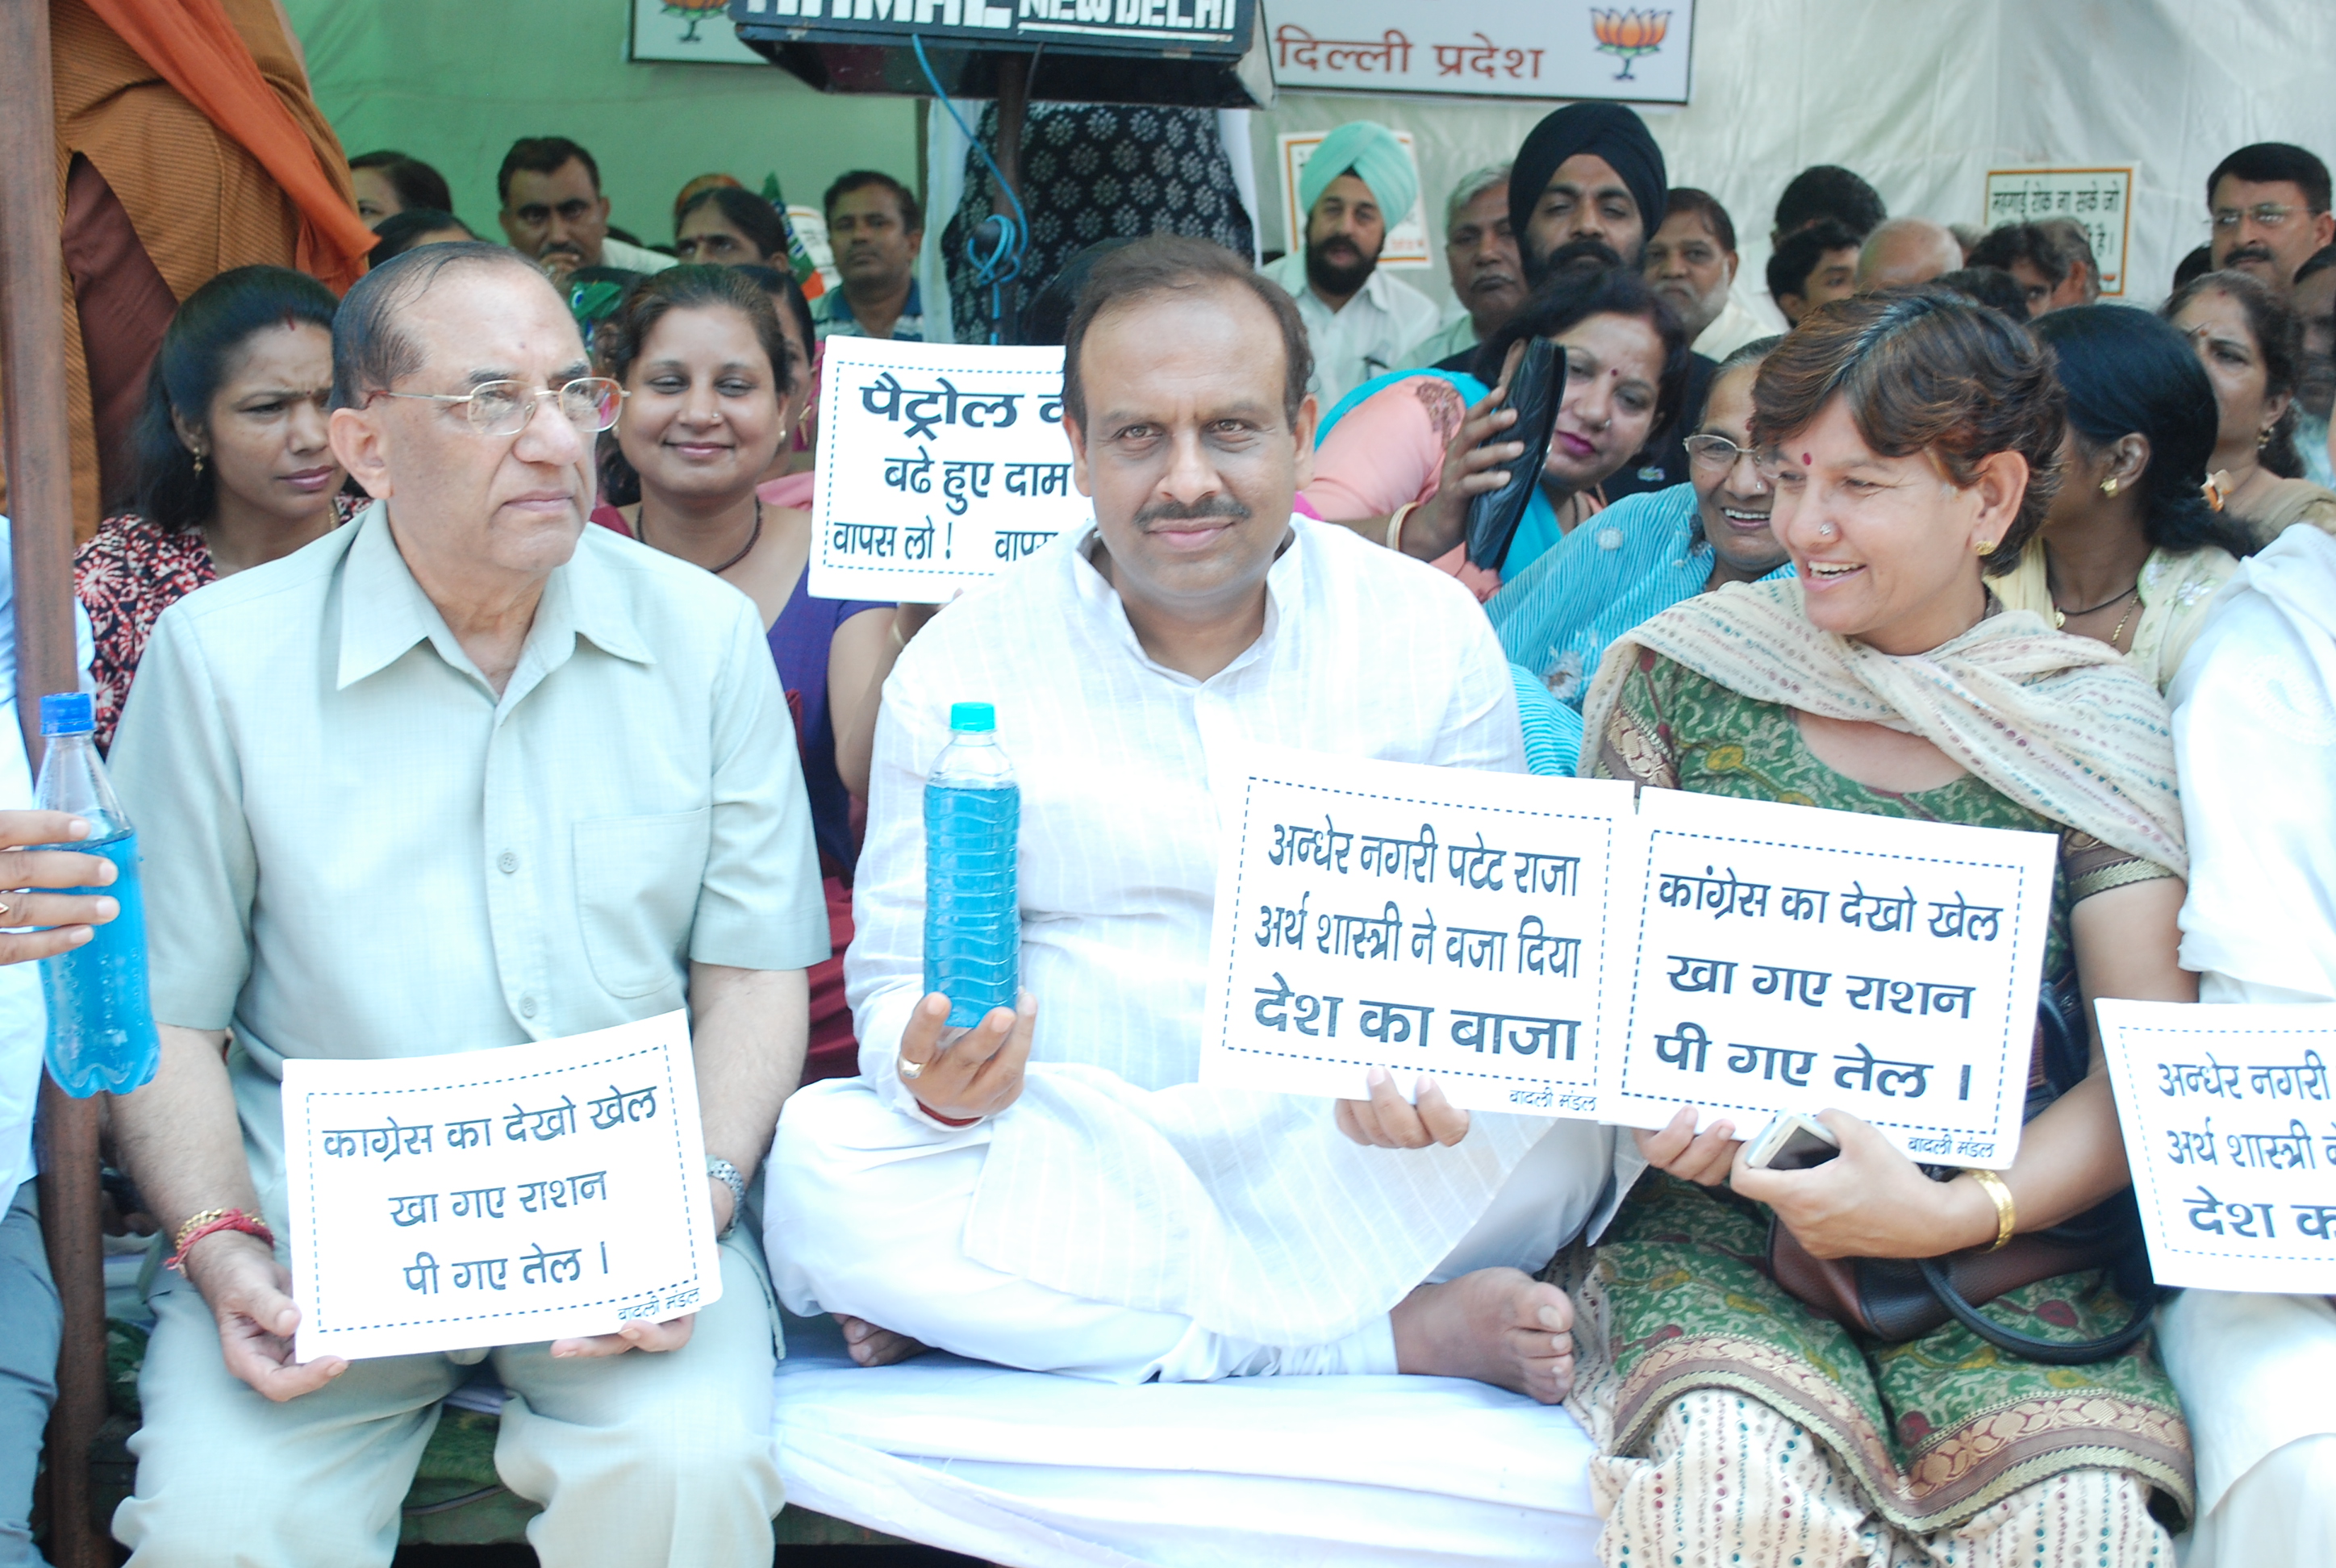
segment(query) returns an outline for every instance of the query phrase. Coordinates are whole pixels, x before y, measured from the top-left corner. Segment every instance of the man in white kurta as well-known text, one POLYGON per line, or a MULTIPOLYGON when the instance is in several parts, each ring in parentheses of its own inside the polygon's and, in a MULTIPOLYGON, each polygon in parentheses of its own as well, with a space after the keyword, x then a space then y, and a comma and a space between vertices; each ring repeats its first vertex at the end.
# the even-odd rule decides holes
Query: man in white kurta
POLYGON ((1256 742, 1458 768, 1523 771, 1506 664, 1478 608, 1450 579, 1289 511, 1312 443, 1303 336, 1286 294, 1209 260, 1202 243, 1159 237, 1106 258, 1087 287, 1067 349, 1087 379, 1066 391, 1066 428, 1098 520, 939 616, 896 667, 885 690, 847 974, 861 1045, 861 1077, 805 1088, 786 1107, 773 1157, 768 1235, 779 1292, 793 1310, 843 1315, 863 1360, 865 1325, 981 1359, 1127 1381, 1298 1372, 1455 1371, 1553 1398, 1570 1376, 1570 1314, 1554 1289, 1526 1279, 1587 1221, 1606 1189, 1611 1136, 1589 1124, 1410 1108, 1387 1087, 1359 1105, 1203 1087, 1196 1084, 1220 827, 1210 768, 1231 747, 1256 742), (998 1010, 946 1054, 998 1052, 985 1076, 1029 1041, 1018 1096, 942 1094, 921 965, 925 869, 920 796, 955 701, 990 701, 1021 791, 1022 1011, 998 1010), (1180 257, 1201 276, 1173 282, 1180 257))
MULTIPOLYGON (((2193 876, 2182 917, 2182 965, 2199 973, 2201 1003, 2336 1003, 2336 539, 2302 523, 2238 569, 2170 688, 2193 876)), ((2198 1513, 2187 1568, 2336 1563, 2336 1308, 2326 1297, 2185 1290, 2160 1310, 2159 1347, 2191 1424, 2197 1462, 2198 1513)))

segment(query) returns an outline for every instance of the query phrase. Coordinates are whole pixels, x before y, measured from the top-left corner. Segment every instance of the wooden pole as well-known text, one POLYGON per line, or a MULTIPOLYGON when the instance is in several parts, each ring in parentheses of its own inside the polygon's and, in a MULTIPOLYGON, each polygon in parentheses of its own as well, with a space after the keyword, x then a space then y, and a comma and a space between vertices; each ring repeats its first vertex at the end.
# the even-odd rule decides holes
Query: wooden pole
MULTIPOLYGON (((38 696, 78 687, 72 609, 72 492, 62 311, 66 307, 62 259, 48 0, 0 0, 0 400, 12 531, 17 694, 28 755, 38 766, 38 696)), ((59 1568, 102 1568, 112 1555, 90 1512, 90 1447, 104 1412, 104 1314, 99 1178, 99 1102, 67 1097, 44 1076, 41 1087, 43 1226, 63 1316, 64 1331, 47 1446, 49 1554, 59 1568)))

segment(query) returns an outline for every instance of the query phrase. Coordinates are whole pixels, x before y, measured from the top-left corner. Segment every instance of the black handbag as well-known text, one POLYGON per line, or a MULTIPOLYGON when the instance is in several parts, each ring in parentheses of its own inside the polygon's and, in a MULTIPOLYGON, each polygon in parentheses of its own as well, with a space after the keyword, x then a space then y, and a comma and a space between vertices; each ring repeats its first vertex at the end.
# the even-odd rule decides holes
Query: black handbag
MULTIPOLYGON (((2150 1271, 2136 1202, 2130 1188, 2058 1226, 2017 1235, 2000 1248, 1981 1248, 1926 1259, 1817 1259, 1772 1214, 1767 1240, 1767 1269, 1775 1282, 1815 1312, 1888 1343, 1921 1339, 1952 1319, 1998 1348, 2039 1364, 2069 1366, 2104 1361, 2123 1353, 2149 1331, 2159 1292, 2150 1271), (2064 1274, 2098 1269, 2111 1270, 2117 1289, 2133 1305, 2132 1316, 2120 1329, 2097 1339, 2073 1342, 2039 1339, 1990 1319, 1977 1309, 2011 1290, 2064 1274)), ((2039 1021, 2049 1079, 2070 1084, 2082 1076, 2087 1061, 2060 998, 2048 989, 2039 1000, 2039 1021)))

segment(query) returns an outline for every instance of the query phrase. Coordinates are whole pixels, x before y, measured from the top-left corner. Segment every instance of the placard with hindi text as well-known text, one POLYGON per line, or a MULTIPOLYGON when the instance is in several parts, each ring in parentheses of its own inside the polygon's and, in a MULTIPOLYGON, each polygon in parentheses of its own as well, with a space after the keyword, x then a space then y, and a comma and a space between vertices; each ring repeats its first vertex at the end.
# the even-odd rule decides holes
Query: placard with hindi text
POLYGON ((1666 790, 1646 790, 1640 798, 1636 867, 1616 879, 1631 889, 1637 961, 1603 1102, 1607 1120, 1640 1127, 1662 1126, 1682 1102, 1699 1106, 1703 1126, 1725 1115, 1747 1137, 1780 1112, 1841 1108, 1872 1123, 1922 1163, 2003 1167, 2018 1149, 2059 845, 2057 835, 1974 828, 1666 790))
POLYGON ((2316 1295, 2336 1293, 2336 1091, 2329 1069, 2336 1058, 2336 1005, 2189 1005, 2103 999, 2098 1005, 2104 1047, 2156 1279, 2161 1285, 2316 1295))
POLYGON ((680 1317, 718 1300, 722 1286, 686 1013, 675 1013, 567 1038, 438 1056, 377 1060, 287 1059, 281 1082, 289 1228, 300 1360, 424 1353, 611 1333, 631 1320, 680 1317))
POLYGON ((1362 1098, 1370 1067, 1388 1066, 1407 1098, 1418 1075, 1433 1076, 1456 1106, 1589 1117, 1597 1115, 1599 1022, 1607 1010, 1614 911, 1604 872, 1631 814, 1630 785, 1586 782, 1555 792, 1543 780, 1259 748, 1245 750, 1217 787, 1227 842, 1221 867, 1202 1082, 1362 1098))
POLYGON ((821 458, 813 502, 810 592, 823 599, 942 603, 1033 555, 1061 532, 1080 529, 1092 516, 1092 506, 1074 482, 1072 453, 1063 429, 1062 348, 921 344, 838 336, 822 345, 821 458))
POLYGON ((1928 1164, 2007 1165, 2018 1147, 2059 839, 1650 789, 1613 782, 1526 777, 1250 747, 1227 761, 1216 786, 1224 825, 1202 1068, 1202 1083, 1358 1098, 1371 1066, 1388 1067, 1407 1096, 1430 1075, 1455 1105, 1660 1127, 1685 1103, 1749 1135, 1780 1111, 1849 1110, 1928 1164))

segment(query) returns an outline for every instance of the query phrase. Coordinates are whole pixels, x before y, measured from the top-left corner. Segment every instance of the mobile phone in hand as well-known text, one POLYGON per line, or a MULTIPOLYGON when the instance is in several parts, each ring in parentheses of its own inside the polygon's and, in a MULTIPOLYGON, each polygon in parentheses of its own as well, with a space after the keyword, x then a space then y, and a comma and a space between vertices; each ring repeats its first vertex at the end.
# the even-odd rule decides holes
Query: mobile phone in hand
POLYGON ((1516 411, 1516 422, 1491 438, 1494 443, 1523 442, 1524 453, 1507 467, 1508 480, 1500 489, 1475 497, 1469 506, 1465 534, 1467 561, 1483 569, 1497 570, 1506 557, 1542 475, 1568 374, 1565 350, 1551 339, 1530 338, 1509 383, 1505 405, 1516 411))
POLYGON ((1836 1158, 1840 1151, 1839 1140, 1821 1123, 1803 1113, 1780 1114, 1747 1145, 1746 1164, 1756 1169, 1786 1170, 1807 1169, 1836 1158))

